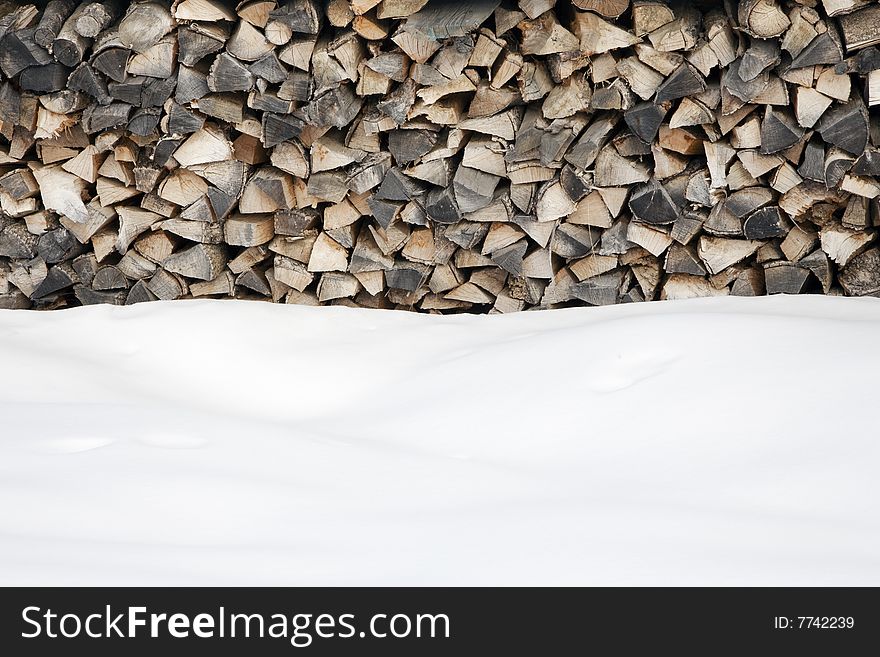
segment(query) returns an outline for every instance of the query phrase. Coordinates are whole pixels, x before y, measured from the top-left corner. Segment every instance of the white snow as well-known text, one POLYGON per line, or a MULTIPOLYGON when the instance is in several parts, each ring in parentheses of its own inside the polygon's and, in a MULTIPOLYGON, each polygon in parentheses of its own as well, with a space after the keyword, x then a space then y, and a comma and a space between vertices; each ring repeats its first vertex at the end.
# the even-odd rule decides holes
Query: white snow
POLYGON ((290 584, 880 585, 880 445, 878 441, 880 300, 813 297, 725 298, 487 316, 440 317, 393 312, 210 301, 155 303, 123 308, 101 306, 54 312, 2 311, 0 324, 0 585, 290 584))

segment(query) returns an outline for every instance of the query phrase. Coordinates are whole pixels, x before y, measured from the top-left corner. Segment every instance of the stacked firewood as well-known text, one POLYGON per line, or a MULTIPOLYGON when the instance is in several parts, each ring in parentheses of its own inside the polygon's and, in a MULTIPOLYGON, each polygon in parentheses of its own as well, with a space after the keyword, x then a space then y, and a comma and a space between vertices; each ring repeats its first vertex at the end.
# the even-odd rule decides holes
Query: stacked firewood
POLYGON ((39 5, 0 2, 0 308, 41 308, 201 297, 230 297, 442 312, 491 312, 701 296, 817 293, 861 295, 880 294, 880 256, 874 227, 880 224, 880 124, 870 108, 880 103, 880 4, 872 0, 757 0, 669 3, 652 0, 224 0, 53 0, 39 5))

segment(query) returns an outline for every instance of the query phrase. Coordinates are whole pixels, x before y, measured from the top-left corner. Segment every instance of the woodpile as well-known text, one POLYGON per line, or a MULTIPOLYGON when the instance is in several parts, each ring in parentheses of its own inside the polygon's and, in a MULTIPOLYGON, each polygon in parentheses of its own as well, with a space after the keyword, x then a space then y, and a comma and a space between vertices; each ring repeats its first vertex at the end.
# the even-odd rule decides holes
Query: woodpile
POLYGON ((667 3, 656 0, 208 0, 55 0, 35 5, 0 2, 0 308, 42 308, 202 297, 229 297, 441 312, 492 312, 702 296, 818 293, 880 295, 880 178, 880 36, 880 4, 871 0, 757 0, 667 3))

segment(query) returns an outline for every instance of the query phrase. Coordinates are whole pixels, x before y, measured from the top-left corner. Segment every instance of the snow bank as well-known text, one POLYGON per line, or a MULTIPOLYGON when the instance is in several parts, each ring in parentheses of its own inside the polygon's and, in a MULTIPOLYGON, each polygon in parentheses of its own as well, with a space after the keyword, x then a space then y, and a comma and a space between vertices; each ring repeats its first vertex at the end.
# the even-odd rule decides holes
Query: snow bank
POLYGON ((100 306, 45 313, 0 311, 0 584, 587 584, 880 585, 880 443, 877 438, 880 301, 812 296, 745 299, 726 298, 493 316, 440 317, 393 312, 210 301, 154 303, 125 308, 100 306))

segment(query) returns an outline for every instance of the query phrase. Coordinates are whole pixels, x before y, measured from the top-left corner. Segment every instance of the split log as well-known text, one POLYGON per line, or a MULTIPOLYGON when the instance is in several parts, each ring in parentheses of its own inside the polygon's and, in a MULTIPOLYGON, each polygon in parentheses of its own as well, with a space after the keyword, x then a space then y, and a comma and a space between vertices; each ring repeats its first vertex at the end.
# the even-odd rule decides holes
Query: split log
POLYGON ((179 274, 185 277, 205 281, 212 280, 221 273, 227 262, 226 251, 224 247, 220 245, 198 244, 190 248, 172 255, 165 259, 162 264, 165 271, 179 274))
POLYGON ((738 4, 738 21, 741 28, 748 33, 758 38, 764 39, 780 36, 790 26, 790 21, 776 0, 742 0, 738 4))

